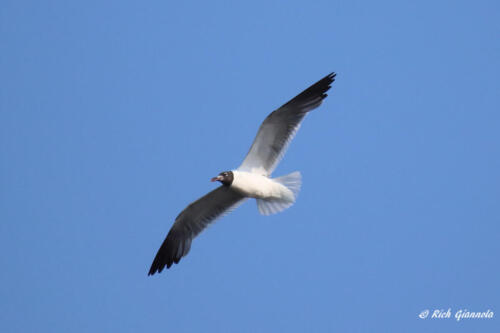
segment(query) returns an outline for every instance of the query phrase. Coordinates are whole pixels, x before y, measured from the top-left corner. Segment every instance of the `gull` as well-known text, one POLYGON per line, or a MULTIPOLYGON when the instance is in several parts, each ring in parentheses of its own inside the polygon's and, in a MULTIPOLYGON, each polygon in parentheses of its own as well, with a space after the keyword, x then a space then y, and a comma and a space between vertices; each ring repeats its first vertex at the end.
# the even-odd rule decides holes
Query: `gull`
POLYGON ((283 156, 288 146, 300 127, 302 121, 308 112, 318 107, 327 96, 326 92, 330 89, 332 83, 335 79, 336 74, 332 72, 268 115, 260 127, 247 155, 240 166, 234 170, 221 172, 210 181, 219 181, 222 185, 204 196, 188 205, 177 217, 166 238, 159 249, 150 268, 148 275, 162 272, 165 267, 170 268, 173 263, 177 263, 188 254, 193 239, 210 224, 216 219, 236 208, 248 198, 256 199, 258 209, 261 214, 266 215, 277 213, 291 206, 297 198, 301 185, 301 174, 297 171, 281 177, 271 178, 272 173, 283 156))

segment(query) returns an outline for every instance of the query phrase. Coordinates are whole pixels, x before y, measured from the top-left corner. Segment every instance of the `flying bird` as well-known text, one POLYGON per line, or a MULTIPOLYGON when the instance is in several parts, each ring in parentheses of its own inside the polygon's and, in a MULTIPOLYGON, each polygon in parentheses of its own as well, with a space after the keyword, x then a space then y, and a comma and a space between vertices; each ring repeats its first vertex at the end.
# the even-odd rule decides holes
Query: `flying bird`
POLYGON ((247 155, 240 166, 234 170, 222 172, 210 181, 219 181, 222 185, 204 196, 188 205, 177 217, 166 238, 158 251, 150 268, 148 276, 161 272, 165 267, 170 268, 173 263, 178 263, 180 259, 188 254, 193 239, 217 218, 232 210, 248 198, 255 198, 259 212, 264 215, 277 213, 289 207, 295 202, 301 186, 301 173, 296 171, 281 177, 271 178, 272 173, 283 156, 289 144, 297 132, 305 115, 310 111, 320 106, 337 74, 331 73, 308 88, 279 108, 269 114, 261 125, 247 155))

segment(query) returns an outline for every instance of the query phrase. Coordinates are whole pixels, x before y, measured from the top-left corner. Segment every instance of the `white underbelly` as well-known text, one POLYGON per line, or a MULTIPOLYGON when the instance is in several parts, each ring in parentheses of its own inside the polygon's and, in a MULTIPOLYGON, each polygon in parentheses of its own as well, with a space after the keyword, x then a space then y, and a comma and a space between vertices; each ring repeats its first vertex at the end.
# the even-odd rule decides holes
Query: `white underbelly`
POLYGON ((272 199, 270 198, 279 199, 286 198, 293 194, 290 190, 283 185, 274 181, 268 177, 253 173, 238 171, 233 171, 234 177, 231 187, 242 194, 248 197, 260 199, 272 199))

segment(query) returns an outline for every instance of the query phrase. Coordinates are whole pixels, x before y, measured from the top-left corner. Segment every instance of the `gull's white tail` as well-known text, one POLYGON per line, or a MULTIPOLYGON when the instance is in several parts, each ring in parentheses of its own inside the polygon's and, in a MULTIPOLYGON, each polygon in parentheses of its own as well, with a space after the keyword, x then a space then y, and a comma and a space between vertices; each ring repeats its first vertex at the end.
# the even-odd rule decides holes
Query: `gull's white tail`
POLYGON ((296 200, 301 187, 301 176, 300 172, 296 171, 286 175, 279 177, 273 179, 274 181, 283 185, 291 192, 289 196, 285 198, 275 199, 256 199, 259 212, 264 215, 269 215, 277 213, 282 211, 290 207, 296 200))

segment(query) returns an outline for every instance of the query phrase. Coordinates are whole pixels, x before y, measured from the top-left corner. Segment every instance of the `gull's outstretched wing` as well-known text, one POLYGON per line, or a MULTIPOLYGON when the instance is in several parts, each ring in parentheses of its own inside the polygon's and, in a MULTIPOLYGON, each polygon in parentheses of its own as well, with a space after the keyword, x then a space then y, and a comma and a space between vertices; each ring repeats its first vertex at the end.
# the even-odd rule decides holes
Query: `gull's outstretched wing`
POLYGON ((306 113, 318 107, 322 101, 327 96, 326 92, 330 89, 331 85, 335 78, 336 73, 331 73, 319 81, 308 88, 278 109, 269 114, 260 127, 253 143, 246 157, 238 170, 258 173, 264 175, 269 176, 274 170, 285 152, 288 145, 298 130, 303 119, 306 113))
POLYGON ((194 238, 211 223, 217 218, 233 209, 246 198, 227 186, 220 186, 186 207, 177 217, 166 238, 157 253, 152 264, 148 275, 152 275, 157 272, 160 273, 165 267, 169 268, 174 263, 178 263, 182 257, 188 254, 193 237, 194 238))

